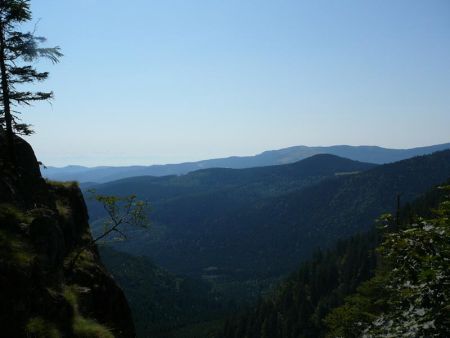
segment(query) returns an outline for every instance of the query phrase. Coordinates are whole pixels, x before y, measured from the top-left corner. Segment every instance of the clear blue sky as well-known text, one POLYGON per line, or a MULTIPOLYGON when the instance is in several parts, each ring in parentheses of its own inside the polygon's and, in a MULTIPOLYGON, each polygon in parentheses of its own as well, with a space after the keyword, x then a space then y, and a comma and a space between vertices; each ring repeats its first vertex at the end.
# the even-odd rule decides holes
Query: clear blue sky
POLYGON ((49 39, 49 45, 60 45, 65 55, 60 64, 53 66, 41 62, 40 68, 51 71, 51 79, 39 87, 55 90, 55 99, 52 105, 40 104, 24 114, 23 119, 34 124, 37 134, 29 138, 40 160, 49 165, 106 165, 170 163, 231 155, 250 155, 266 150, 295 145, 367 144, 401 148, 450 142, 450 0, 336 0, 332 1, 270 0, 31 0, 35 20, 39 19, 38 32, 49 39))

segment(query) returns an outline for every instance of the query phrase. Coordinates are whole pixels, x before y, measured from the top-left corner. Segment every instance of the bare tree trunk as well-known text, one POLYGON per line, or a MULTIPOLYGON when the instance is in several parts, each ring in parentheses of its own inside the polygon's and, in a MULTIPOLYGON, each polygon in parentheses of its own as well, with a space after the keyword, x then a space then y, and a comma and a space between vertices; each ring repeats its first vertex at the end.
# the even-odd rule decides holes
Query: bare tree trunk
POLYGON ((12 125, 13 121, 11 112, 10 99, 10 95, 6 65, 5 45, 5 41, 4 26, 0 19, 0 66, 1 82, 3 107, 3 111, 5 118, 6 129, 7 151, 8 160, 9 160, 11 164, 15 166, 16 163, 14 147, 14 134, 12 125))

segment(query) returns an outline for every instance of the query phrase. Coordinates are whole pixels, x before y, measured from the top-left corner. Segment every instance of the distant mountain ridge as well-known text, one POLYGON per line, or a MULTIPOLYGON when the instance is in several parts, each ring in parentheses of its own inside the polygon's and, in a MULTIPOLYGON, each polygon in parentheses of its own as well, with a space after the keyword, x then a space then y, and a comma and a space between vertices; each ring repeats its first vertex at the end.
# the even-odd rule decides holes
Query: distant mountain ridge
MULTIPOLYGON (((206 196, 213 196, 210 202, 220 203, 219 201, 225 202, 221 206, 222 210, 263 198, 278 196, 310 186, 319 182, 324 179, 344 175, 352 174, 368 170, 378 165, 354 161, 333 155, 320 154, 294 163, 279 165, 240 169, 218 168, 203 169, 179 176, 173 175, 160 177, 150 176, 131 177, 96 185, 95 189, 103 194, 112 195, 126 195, 135 194, 144 198, 156 207, 157 204, 186 198, 191 201, 206 196)), ((97 217, 96 208, 92 208, 90 215, 94 221, 97 217)), ((91 187, 87 185, 82 189, 87 190, 91 187)), ((93 203, 88 200, 88 207, 93 203)))
POLYGON ((340 145, 325 147, 317 147, 297 146, 276 150, 267 151, 254 156, 237 156, 176 164, 141 166, 130 166, 116 167, 104 166, 91 168, 80 166, 69 166, 61 168, 51 167, 41 169, 43 175, 51 180, 72 181, 78 181, 82 183, 103 183, 118 180, 123 178, 148 175, 152 176, 183 175, 200 169, 217 168, 227 168, 240 169, 292 163, 319 154, 329 154, 347 158, 352 160, 377 164, 391 163, 416 156, 426 155, 441 150, 450 149, 450 143, 407 149, 392 149, 375 146, 356 146, 340 145))

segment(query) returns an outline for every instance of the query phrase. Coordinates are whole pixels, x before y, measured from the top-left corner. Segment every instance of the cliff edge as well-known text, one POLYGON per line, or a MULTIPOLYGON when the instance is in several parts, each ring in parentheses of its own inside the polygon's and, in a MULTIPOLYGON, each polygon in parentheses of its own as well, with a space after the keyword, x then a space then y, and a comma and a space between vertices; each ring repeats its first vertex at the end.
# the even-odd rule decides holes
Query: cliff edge
POLYGON ((72 264, 73 258, 79 250, 92 240, 89 228, 86 205, 78 186, 74 183, 47 182, 41 176, 38 163, 30 145, 18 136, 15 140, 15 149, 18 161, 14 168, 7 164, 5 150, 5 134, 0 129, 0 318, 1 336, 9 337, 136 337, 130 310, 123 293, 101 263, 96 246, 83 251, 79 258, 72 264))

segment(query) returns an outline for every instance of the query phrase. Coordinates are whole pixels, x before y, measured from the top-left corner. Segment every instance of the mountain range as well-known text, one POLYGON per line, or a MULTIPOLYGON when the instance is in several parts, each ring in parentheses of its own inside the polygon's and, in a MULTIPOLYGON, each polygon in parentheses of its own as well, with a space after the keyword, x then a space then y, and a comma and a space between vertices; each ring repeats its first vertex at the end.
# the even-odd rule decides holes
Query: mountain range
MULTIPOLYGON (((132 234, 129 241, 114 244, 116 248, 133 254, 150 256, 158 264, 172 272, 217 280, 238 279, 245 280, 255 278, 261 279, 279 276, 295 269, 302 260, 306 259, 318 248, 328 247, 337 240, 370 228, 381 213, 395 211, 397 195, 405 203, 414 199, 431 187, 448 179, 450 175, 450 150, 383 165, 376 165, 352 161, 331 155, 317 155, 293 164, 245 169, 207 169, 180 176, 130 178, 96 186, 97 193, 111 195, 125 195, 134 193, 152 203, 152 231, 132 234)), ((88 205, 93 222, 102 218, 101 206, 89 200, 88 205)))
POLYGON ((216 168, 232 168, 237 169, 293 163, 318 154, 330 154, 351 159, 357 161, 379 164, 389 163, 450 148, 450 143, 407 149, 392 149, 373 146, 356 146, 340 145, 325 147, 318 147, 296 146, 277 150, 267 151, 257 155, 240 157, 237 156, 186 163, 144 166, 135 166, 113 167, 109 166, 97 167, 69 166, 61 168, 53 167, 42 167, 41 171, 44 176, 52 180, 103 183, 129 177, 149 175, 153 176, 182 175, 199 169, 216 168))

